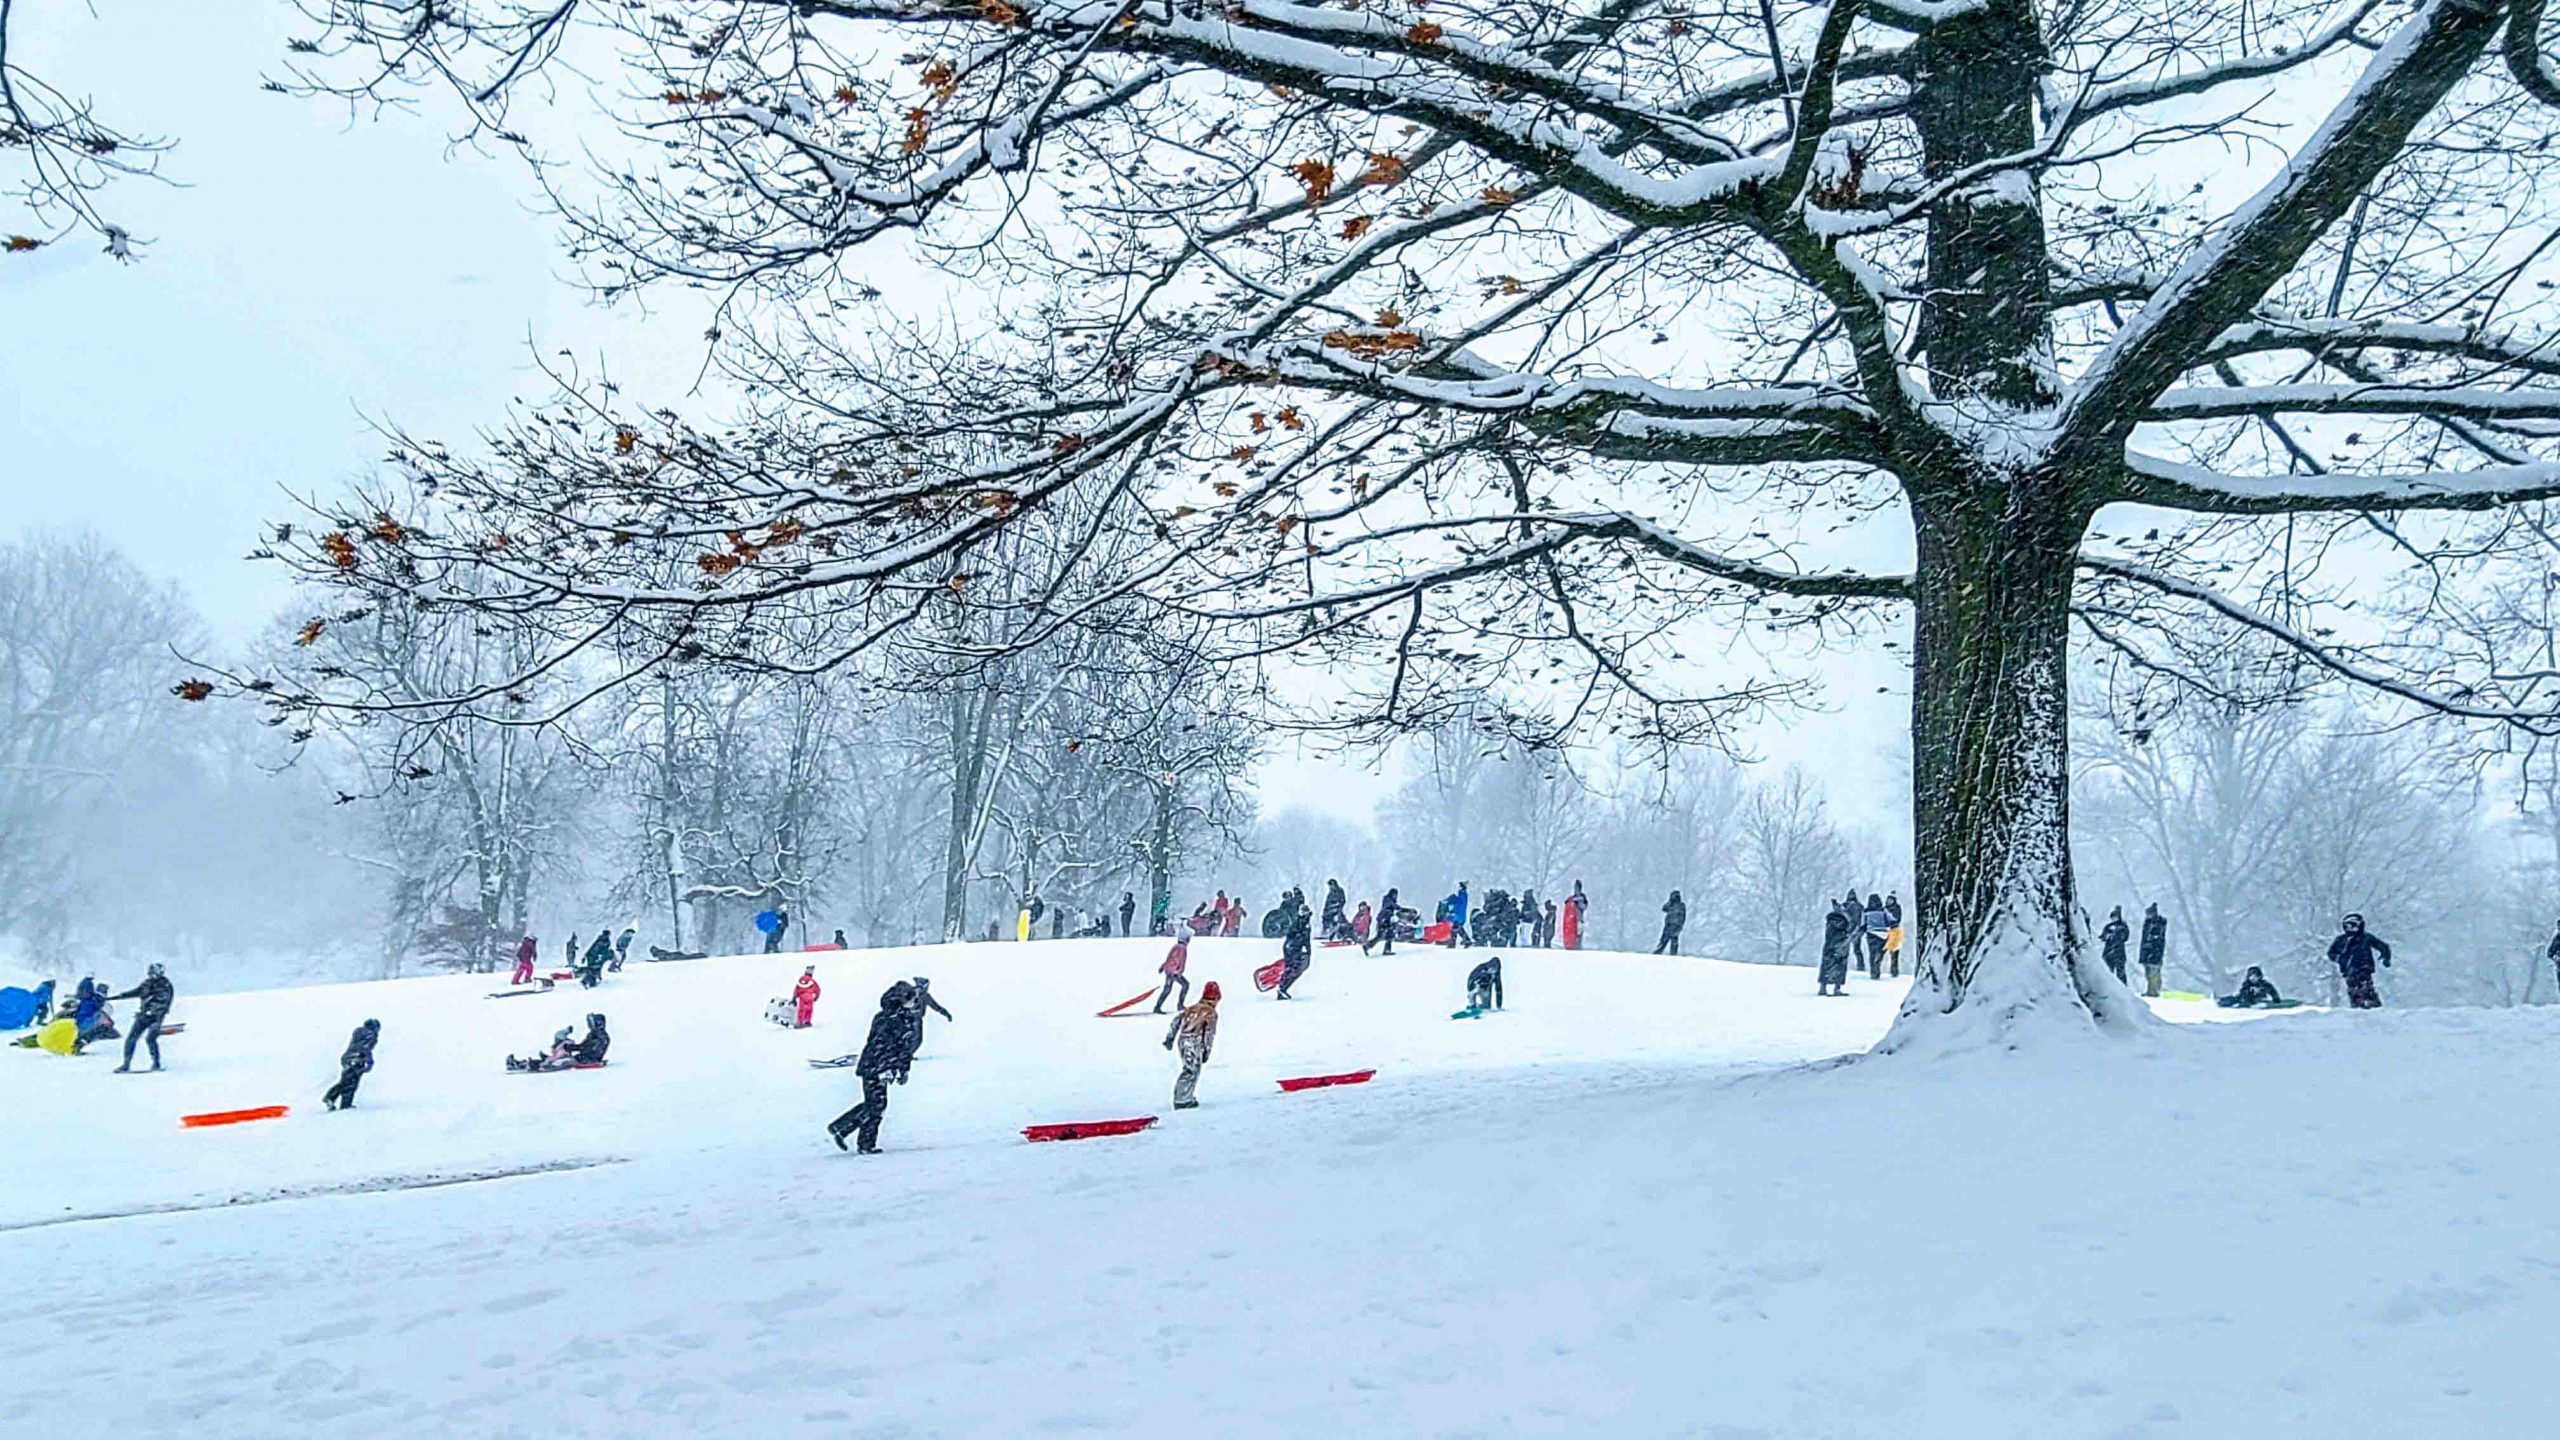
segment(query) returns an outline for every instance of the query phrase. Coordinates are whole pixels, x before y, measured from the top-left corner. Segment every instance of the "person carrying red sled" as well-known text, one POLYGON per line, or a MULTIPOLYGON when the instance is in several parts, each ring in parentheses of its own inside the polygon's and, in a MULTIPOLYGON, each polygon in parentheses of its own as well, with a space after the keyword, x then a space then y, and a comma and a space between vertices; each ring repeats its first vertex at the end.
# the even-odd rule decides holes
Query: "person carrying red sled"
POLYGON ((795 1028, 809 1028, 813 1022, 814 1008, 821 994, 821 988, 814 975, 814 965, 804 967, 804 972, 795 985, 792 995, 795 1009, 795 1028))
POLYGON ((1213 1046, 1217 1025, 1217 1007, 1221 997, 1220 987, 1214 980, 1204 984, 1201 1002, 1182 1008, 1169 1028, 1164 1044, 1168 1050, 1178 1050, 1182 1067, 1174 1087, 1174 1108, 1178 1110, 1197 1108, 1196 1085, 1213 1046))
POLYGON ((1160 973, 1165 977, 1151 1013, 1160 1015, 1165 1001, 1179 986, 1180 996, 1176 1006, 1178 1012, 1190 1006, 1190 987, 1187 978, 1187 953, 1191 936, 1184 934, 1176 937, 1174 944, 1159 968, 1160 973))

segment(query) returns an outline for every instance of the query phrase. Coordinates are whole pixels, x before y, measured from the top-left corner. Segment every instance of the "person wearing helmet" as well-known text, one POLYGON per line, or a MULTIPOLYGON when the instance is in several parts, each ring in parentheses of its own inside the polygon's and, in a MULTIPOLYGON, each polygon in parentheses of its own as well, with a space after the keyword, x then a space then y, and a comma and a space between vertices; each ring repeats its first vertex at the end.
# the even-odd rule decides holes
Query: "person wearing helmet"
POLYGON ((167 978, 162 964, 155 963, 148 965, 147 978, 133 989, 105 999, 137 998, 140 1002, 133 1027, 126 1037, 123 1063, 116 1068, 116 1073, 130 1073, 137 1042, 147 1042, 152 1061, 151 1069, 156 1072, 163 1068, 158 1042, 161 1029, 174 1000, 174 986, 167 978))
POLYGON ((572 1065, 600 1065, 605 1062, 610 1042, 606 1027, 606 1017, 600 1013, 592 1013, 585 1017, 589 1032, 570 1048, 569 1060, 572 1065))
POLYGON ((1214 980, 1204 984, 1200 1001, 1181 1010, 1169 1028, 1164 1044, 1169 1051, 1177 1048, 1182 1067, 1174 1088, 1174 1108, 1178 1110, 1197 1108, 1196 1085, 1213 1047, 1217 1024, 1217 1006, 1221 998, 1221 989, 1214 980))
POLYGON ((2392 951, 2388 943, 2366 929, 2364 917, 2359 913, 2351 913, 2342 920, 2340 935, 2333 940, 2328 953, 2330 961, 2337 966, 2346 986, 2350 1003, 2356 1009, 2379 1009, 2382 1003, 2374 983, 2376 962, 2386 968, 2390 966, 2392 951))
POLYGON ((372 1068, 375 1048, 380 1032, 379 1019, 367 1019, 353 1031, 349 1045, 341 1055, 341 1072, 337 1082, 323 1094, 324 1111, 352 1108, 361 1078, 372 1068))
POLYGON ((888 1082, 906 1083, 912 1058, 910 1046, 911 1026, 915 1023, 912 984, 900 980, 885 991, 855 1068, 863 1089, 863 1101, 828 1124, 828 1133, 840 1150, 846 1148, 847 1136, 857 1136, 859 1154, 879 1154, 878 1136, 888 1103, 888 1082))

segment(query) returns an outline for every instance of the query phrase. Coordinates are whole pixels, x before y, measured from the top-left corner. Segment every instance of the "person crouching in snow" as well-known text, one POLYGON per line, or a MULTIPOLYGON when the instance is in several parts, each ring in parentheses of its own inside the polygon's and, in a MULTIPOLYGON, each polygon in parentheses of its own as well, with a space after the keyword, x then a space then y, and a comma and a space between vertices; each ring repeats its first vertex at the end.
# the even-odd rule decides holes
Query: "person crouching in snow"
POLYGON ((1169 1029, 1164 1044, 1169 1051, 1178 1048, 1182 1067, 1174 1088, 1174 1108, 1178 1110, 1197 1108, 1196 1085, 1211 1052, 1217 1027, 1217 1006, 1221 998, 1220 988, 1214 980, 1204 984, 1201 1002, 1182 1008, 1169 1029))
POLYGON ((1467 977, 1467 1003, 1469 1007, 1478 1010, 1503 1008, 1503 987, 1500 956, 1496 956, 1476 966, 1467 977))
POLYGON ((1165 977, 1151 1013, 1161 1014, 1164 1002, 1179 987, 1180 997, 1177 1003, 1177 1012, 1188 1007, 1190 988, 1187 976, 1187 953, 1190 935, 1184 934, 1176 937, 1174 944, 1159 968, 1161 974, 1165 977))
POLYGON ((795 1028, 809 1028, 813 1022, 814 1008, 821 993, 821 988, 814 976, 814 966, 804 967, 804 972, 795 985, 792 996, 795 1007, 795 1028))
POLYGON ((323 1094, 324 1111, 352 1108, 360 1080, 372 1067, 380 1030, 379 1019, 368 1019, 353 1030, 350 1043, 341 1056, 341 1072, 337 1082, 323 1094))
POLYGON ((847 1135, 858 1135, 858 1153, 878 1154, 877 1137, 888 1106, 888 1082, 905 1083, 911 1059, 910 1038, 913 986, 904 980, 891 985, 884 993, 855 1068, 863 1090, 863 1101, 828 1124, 828 1133, 840 1150, 846 1148, 847 1135))

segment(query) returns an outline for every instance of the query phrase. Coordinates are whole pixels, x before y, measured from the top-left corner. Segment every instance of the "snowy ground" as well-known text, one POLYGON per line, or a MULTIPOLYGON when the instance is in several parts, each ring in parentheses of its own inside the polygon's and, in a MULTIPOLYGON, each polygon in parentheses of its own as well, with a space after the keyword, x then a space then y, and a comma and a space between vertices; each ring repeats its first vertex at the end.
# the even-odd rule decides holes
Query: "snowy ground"
POLYGON ((1171 1116, 1162 1020, 1091 1018, 1144 983, 1159 950, 1148 942, 1052 942, 821 957, 820 1028, 786 1033, 759 1019, 801 963, 791 956, 634 967, 601 992, 491 1001, 477 977, 182 1000, 169 1075, 112 1077, 108 1059, 0 1051, 19 1163, 0 1192, 1 1346, 28 1376, 130 1366, 140 1382, 67 1417, 72 1432, 156 1435, 939 1435, 2304 1436, 2544 1434, 2553 1403, 2541 1355, 2560 1328, 2560 1011, 2289 1014, 2053 1053, 1801 1065, 1868 1045, 1889 1021, 1895 986, 1817 1000, 1809 972, 1624 956, 1512 954, 1510 1014, 1450 1022, 1467 957, 1322 952, 1297 1001, 1277 1005, 1245 980, 1267 945, 1203 944, 1193 967, 1230 994, 1201 1112, 1171 1116), (880 988, 921 970, 955 1012, 893 1104, 882 1158, 841 1156, 819 1130, 856 1087, 801 1060, 854 1049, 880 988), (614 1063, 604 1072, 515 1077, 497 1065, 592 1007, 613 1017, 614 1063), (381 1065, 353 1114, 315 1112, 348 1027, 382 1018, 381 1065), (1027 1147, 1020 1124, 1151 1112, 1168 1123, 1132 1139, 1027 1147), (282 1101, 293 1118, 225 1131, 179 1131, 182 1111, 282 1101), (1372 1065, 1372 1086, 1282 1097, 1278 1076, 1372 1065), (378 1187, 598 1160, 605 1164, 432 1188, 378 1187))

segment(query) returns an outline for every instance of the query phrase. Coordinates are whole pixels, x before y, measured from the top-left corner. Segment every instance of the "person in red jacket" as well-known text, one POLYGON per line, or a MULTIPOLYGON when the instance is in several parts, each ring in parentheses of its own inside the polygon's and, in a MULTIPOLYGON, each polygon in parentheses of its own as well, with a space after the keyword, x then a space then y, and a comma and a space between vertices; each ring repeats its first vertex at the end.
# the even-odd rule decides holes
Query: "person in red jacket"
POLYGON ((1560 919, 1562 947, 1567 950, 1580 950, 1587 902, 1581 881, 1577 880, 1572 893, 1564 903, 1560 919))
POLYGON ((1180 997, 1177 1003, 1178 1008, 1188 1008, 1190 988, 1186 975, 1188 943, 1191 937, 1187 933, 1178 936, 1166 958, 1159 967, 1165 979, 1151 1013, 1160 1014, 1166 999, 1179 987, 1180 997))
POLYGON ((1202 933, 1215 934, 1224 928, 1230 908, 1230 902, 1225 892, 1221 889, 1216 895, 1208 911, 1211 924, 1208 930, 1202 933))
POLYGON ((808 1028, 812 1023, 815 1005, 821 993, 821 988, 814 976, 814 966, 805 967, 793 991, 793 998, 796 1008, 795 1028, 808 1028))
POLYGON ((530 984, 534 981, 535 963, 538 951, 536 939, 528 935, 523 938, 518 949, 512 983, 519 986, 530 984))
POLYGON ((1220 934, 1224 937, 1232 938, 1239 935, 1245 911, 1245 906, 1240 897, 1232 902, 1225 916, 1220 934))

